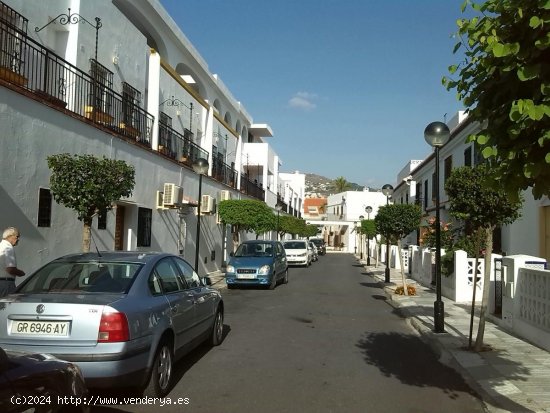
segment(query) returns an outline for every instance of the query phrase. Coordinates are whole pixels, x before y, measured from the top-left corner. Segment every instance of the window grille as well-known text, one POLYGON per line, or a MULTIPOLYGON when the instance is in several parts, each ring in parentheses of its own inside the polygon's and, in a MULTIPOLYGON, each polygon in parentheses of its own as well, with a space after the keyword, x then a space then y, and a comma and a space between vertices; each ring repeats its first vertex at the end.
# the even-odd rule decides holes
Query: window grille
POLYGON ((137 240, 137 247, 151 247, 151 234, 152 214, 152 210, 147 208, 138 208, 138 217, 137 240))
POLYGON ((52 198, 51 190, 44 188, 40 188, 39 191, 37 227, 51 227, 52 198))

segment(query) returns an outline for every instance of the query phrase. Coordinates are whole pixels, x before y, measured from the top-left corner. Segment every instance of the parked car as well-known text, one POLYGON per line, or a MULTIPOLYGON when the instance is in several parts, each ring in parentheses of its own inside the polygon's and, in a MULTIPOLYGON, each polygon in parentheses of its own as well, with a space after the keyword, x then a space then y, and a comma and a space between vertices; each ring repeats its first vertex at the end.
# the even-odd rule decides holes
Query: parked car
POLYGON ((304 240, 292 240, 284 242, 284 248, 286 252, 288 263, 290 265, 302 265, 307 267, 311 265, 313 253, 309 245, 308 241, 304 240))
POLYGON ((325 255, 326 253, 326 244, 324 240, 320 238, 311 238, 310 241, 314 243, 316 245, 318 252, 319 255, 325 255))
POLYGON ((190 265, 178 256, 162 253, 136 252, 100 252, 68 255, 52 261, 29 276, 17 289, 15 293, 0 299, 0 346, 11 351, 29 351, 50 354, 79 365, 88 387, 107 388, 132 386, 141 388, 146 396, 163 397, 170 389, 174 361, 199 343, 208 339, 212 345, 219 345, 223 338, 223 324, 224 306, 220 293, 209 286, 209 278, 199 278, 190 265))
POLYGON ((281 243, 277 241, 262 240, 244 241, 230 257, 226 270, 225 276, 227 287, 230 289, 237 286, 250 285, 268 286, 271 290, 275 288, 279 281, 285 284, 288 283, 288 265, 285 251, 281 243))
POLYGON ((312 253, 312 261, 314 262, 318 261, 318 252, 317 248, 314 243, 310 241, 309 244, 310 249, 311 247, 312 253))
POLYGON ((55 412, 59 411, 88 412, 89 408, 84 401, 88 393, 81 371, 76 365, 56 358, 51 355, 21 352, 5 351, 0 347, 0 412, 7 413, 42 411, 55 412), (76 403, 77 397, 81 404, 76 403), (60 404, 60 399, 66 402, 60 404))

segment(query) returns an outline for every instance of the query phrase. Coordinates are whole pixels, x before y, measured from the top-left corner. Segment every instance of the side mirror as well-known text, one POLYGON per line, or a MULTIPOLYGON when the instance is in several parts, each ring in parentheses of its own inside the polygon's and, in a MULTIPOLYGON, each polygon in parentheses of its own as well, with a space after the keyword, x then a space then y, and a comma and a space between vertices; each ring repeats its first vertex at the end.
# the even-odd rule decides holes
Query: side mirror
POLYGON ((201 278, 201 284, 204 286, 210 286, 212 285, 212 281, 209 276, 205 276, 201 278))
POLYGON ((234 252, 230 252, 231 253, 229 254, 232 258, 234 256, 234 252))

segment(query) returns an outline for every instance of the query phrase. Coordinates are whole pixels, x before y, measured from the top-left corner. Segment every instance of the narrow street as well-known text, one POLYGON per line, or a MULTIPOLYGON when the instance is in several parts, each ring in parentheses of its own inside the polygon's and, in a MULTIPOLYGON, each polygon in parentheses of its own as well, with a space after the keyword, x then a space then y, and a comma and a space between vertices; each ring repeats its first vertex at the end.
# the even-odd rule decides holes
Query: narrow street
POLYGON ((127 405, 96 407, 93 412, 149 412, 155 410, 165 412, 305 412, 483 412, 482 404, 457 372, 440 363, 428 347, 385 300, 385 295, 379 284, 366 275, 353 256, 345 254, 326 254, 309 268, 291 268, 289 285, 279 285, 274 291, 255 289, 223 291, 226 306, 225 339, 221 346, 211 349, 203 347, 196 350, 176 366, 175 377, 177 382, 169 396, 172 400, 188 398, 188 405, 127 405))

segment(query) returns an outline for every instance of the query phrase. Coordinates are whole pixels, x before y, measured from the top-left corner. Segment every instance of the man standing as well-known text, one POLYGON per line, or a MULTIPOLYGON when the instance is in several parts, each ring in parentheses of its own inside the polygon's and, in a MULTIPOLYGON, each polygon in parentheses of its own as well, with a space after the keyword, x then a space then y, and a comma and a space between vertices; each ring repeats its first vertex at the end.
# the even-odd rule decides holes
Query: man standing
POLYGON ((2 240, 0 243, 0 298, 11 293, 15 290, 15 281, 16 277, 25 275, 25 272, 17 268, 16 258, 14 248, 18 243, 20 236, 18 229, 14 227, 9 227, 4 230, 2 240))

